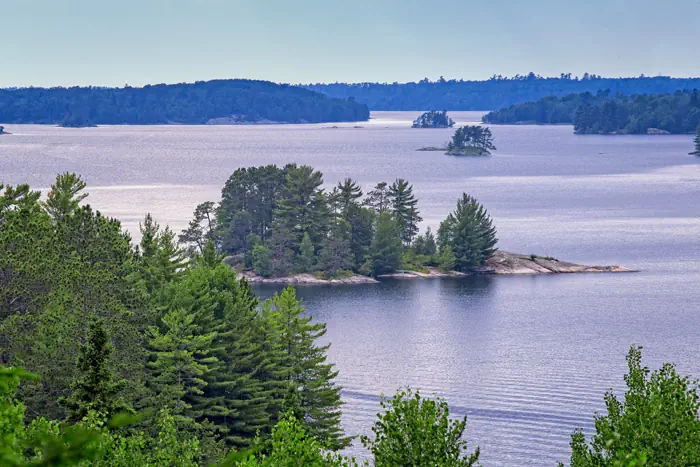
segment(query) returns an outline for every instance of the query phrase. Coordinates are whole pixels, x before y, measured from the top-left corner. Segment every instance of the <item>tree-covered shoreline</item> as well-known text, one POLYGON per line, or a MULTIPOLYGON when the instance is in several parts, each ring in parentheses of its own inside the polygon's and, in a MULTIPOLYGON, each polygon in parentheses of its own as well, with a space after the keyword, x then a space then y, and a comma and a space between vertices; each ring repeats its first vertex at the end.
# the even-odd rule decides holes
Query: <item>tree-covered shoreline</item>
POLYGON ((294 86, 251 80, 214 80, 167 85, 162 84, 139 87, 109 88, 105 87, 35 88, 0 89, 0 122, 20 124, 57 124, 67 127, 81 127, 102 124, 201 124, 221 122, 235 123, 269 121, 284 123, 310 123, 356 121, 363 121, 369 118, 368 107, 351 99, 336 99, 294 86))
POLYGON ((579 77, 566 72, 554 77, 544 77, 531 73, 511 77, 496 75, 487 80, 440 79, 433 81, 426 78, 418 82, 398 83, 320 83, 303 85, 303 87, 337 98, 346 99, 351 97, 362 103, 367 104, 372 111, 421 111, 427 109, 465 110, 482 111, 506 108, 512 105, 533 101, 550 96, 562 97, 574 93, 596 93, 600 90, 609 90, 614 94, 619 92, 625 95, 640 94, 664 94, 684 90, 700 89, 700 78, 677 78, 661 76, 651 77, 626 77, 620 78, 604 77, 587 73, 579 77))
MULTIPOLYGON (((407 180, 399 178, 392 183, 380 182, 366 194, 354 180, 346 178, 330 190, 323 189, 323 175, 311 167, 289 164, 281 168, 273 165, 237 169, 223 186, 221 203, 205 202, 197 207, 189 227, 181 233, 180 242, 201 253, 208 241, 212 241, 216 248, 239 273, 252 272, 257 276, 278 278, 302 274, 314 274, 320 279, 336 279, 358 275, 375 277, 390 274, 402 269, 428 272, 427 266, 438 267, 448 272, 468 273, 484 265, 495 244, 495 230, 491 233, 485 221, 489 217, 484 210, 459 212, 458 216, 468 231, 463 236, 435 235, 429 228, 420 236, 418 224, 422 221, 412 186, 407 180), (475 261, 462 261, 459 253, 456 258, 456 270, 451 264, 452 251, 474 256, 475 261)), ((480 207, 474 199, 470 203, 480 207)))
POLYGON ((486 114, 483 118, 484 123, 501 124, 532 123, 537 124, 573 124, 576 134, 652 134, 659 133, 682 134, 692 134, 700 123, 700 91, 696 89, 690 91, 678 91, 672 94, 630 95, 614 94, 608 91, 601 91, 595 94, 588 93, 568 95, 560 98, 549 96, 534 102, 523 103, 486 114))

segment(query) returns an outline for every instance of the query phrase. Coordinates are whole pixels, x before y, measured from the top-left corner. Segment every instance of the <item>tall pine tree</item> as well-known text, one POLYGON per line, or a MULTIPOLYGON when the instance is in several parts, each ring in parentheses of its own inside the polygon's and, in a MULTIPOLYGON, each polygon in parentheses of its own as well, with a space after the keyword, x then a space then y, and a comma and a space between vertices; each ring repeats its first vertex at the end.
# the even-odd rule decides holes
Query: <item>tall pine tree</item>
POLYGON ((405 179, 397 179, 389 188, 389 194, 392 212, 400 228, 400 235, 402 240, 406 246, 410 246, 418 231, 418 223, 422 221, 417 208, 418 201, 413 194, 413 187, 405 179))
POLYGON ((326 363, 329 345, 317 346, 315 341, 326 333, 326 325, 321 323, 312 323, 311 316, 303 316, 304 310, 296 296, 294 288, 290 286, 272 299, 281 334, 280 339, 285 356, 285 362, 289 371, 288 378, 289 390, 297 392, 299 410, 304 412, 304 422, 311 435, 337 449, 347 446, 350 441, 343 433, 340 423, 342 401, 340 395, 340 388, 333 382, 338 373, 333 369, 333 365, 326 363))
POLYGON ((110 366, 110 358, 113 348, 103 324, 101 320, 93 320, 89 325, 85 344, 80 347, 77 363, 78 377, 72 385, 72 392, 69 397, 62 400, 61 404, 67 408, 68 412, 67 419, 74 423, 80 421, 92 411, 98 412, 108 418, 118 413, 129 409, 120 396, 120 394, 126 387, 126 380, 115 381, 110 366))
POLYGON ((690 155, 700 156, 700 123, 696 131, 696 135, 694 139, 695 150, 689 154, 692 154, 690 155))

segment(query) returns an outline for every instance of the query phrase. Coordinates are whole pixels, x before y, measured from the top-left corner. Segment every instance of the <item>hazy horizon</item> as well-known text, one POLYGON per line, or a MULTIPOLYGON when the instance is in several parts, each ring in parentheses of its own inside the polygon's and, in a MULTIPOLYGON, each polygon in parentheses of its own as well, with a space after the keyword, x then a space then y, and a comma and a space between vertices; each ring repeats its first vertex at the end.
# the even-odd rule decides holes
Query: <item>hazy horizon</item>
POLYGON ((537 0, 526 4, 513 0, 499 0, 490 3, 446 0, 437 7, 430 2, 387 0, 360 0, 340 5, 318 0, 309 0, 301 4, 281 1, 163 0, 108 2, 69 0, 59 3, 42 0, 25 1, 0 0, 0 43, 4 44, 0 58, 0 87, 103 86, 115 87, 234 78, 260 79, 284 83, 379 82, 414 82, 426 78, 481 80, 496 74, 512 76, 532 72, 547 76, 593 73, 608 77, 657 76, 700 77, 700 62, 693 60, 700 37, 700 0, 675 0, 664 5, 648 0, 594 0, 576 3, 557 0, 537 0))

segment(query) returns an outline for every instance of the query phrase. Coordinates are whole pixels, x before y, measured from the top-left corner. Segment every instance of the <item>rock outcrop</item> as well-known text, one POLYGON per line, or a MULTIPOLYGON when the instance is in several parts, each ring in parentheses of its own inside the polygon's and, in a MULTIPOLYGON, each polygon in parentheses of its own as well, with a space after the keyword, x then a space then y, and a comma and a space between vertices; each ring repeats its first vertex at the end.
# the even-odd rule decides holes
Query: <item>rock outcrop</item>
POLYGON ((564 262, 551 257, 529 256, 499 251, 487 261, 486 270, 492 274, 501 275, 538 274, 569 273, 637 272, 638 271, 615 265, 609 266, 590 266, 564 262))
POLYGON ((319 278, 312 274, 298 274, 289 276, 264 278, 265 277, 258 276, 251 272, 245 272, 236 274, 239 279, 245 278, 249 283, 266 284, 275 284, 282 285, 286 284, 299 285, 325 285, 348 284, 374 284, 379 282, 375 279, 367 276, 355 275, 345 278, 328 280, 319 278))

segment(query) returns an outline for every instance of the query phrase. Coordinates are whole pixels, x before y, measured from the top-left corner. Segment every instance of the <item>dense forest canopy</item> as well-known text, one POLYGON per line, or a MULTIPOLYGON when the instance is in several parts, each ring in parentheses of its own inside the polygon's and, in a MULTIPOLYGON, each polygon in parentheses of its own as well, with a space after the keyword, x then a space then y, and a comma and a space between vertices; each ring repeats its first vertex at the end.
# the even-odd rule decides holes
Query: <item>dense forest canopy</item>
POLYGON ((298 87, 264 81, 244 80, 213 80, 169 85, 161 84, 141 87, 107 88, 102 87, 38 88, 0 89, 0 123, 18 123, 61 124, 65 126, 87 126, 97 124, 165 124, 169 123, 204 124, 214 119, 226 119, 245 122, 270 121, 289 123, 351 121, 361 121, 370 118, 367 107, 352 100, 330 98, 298 87))
POLYGON ((303 87, 337 98, 347 99, 351 97, 362 103, 367 104, 371 110, 387 110, 385 111, 438 109, 455 110, 494 110, 520 103, 534 101, 547 96, 563 96, 574 93, 596 92, 602 89, 609 89, 612 93, 633 94, 658 94, 700 88, 700 78, 675 78, 660 76, 654 77, 606 78, 586 73, 581 77, 573 77, 570 73, 562 74, 558 77, 543 77, 530 73, 509 78, 498 75, 483 81, 446 80, 442 78, 436 81, 425 79, 418 82, 400 83, 354 83, 308 84, 303 87))
POLYGON ((613 132, 631 134, 643 134, 655 129, 675 134, 692 134, 700 123, 700 92, 696 89, 691 91, 677 91, 671 94, 632 95, 614 94, 607 90, 593 94, 589 93, 573 94, 560 98, 552 96, 535 101, 511 106, 501 110, 488 113, 482 118, 485 123, 505 124, 510 123, 573 124, 577 134, 605 134, 613 132))
POLYGON ((428 111, 420 115, 417 119, 413 121, 412 128, 448 128, 454 126, 455 121, 448 116, 446 111, 428 111))

